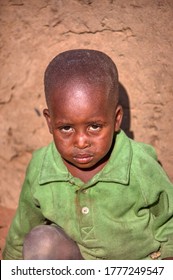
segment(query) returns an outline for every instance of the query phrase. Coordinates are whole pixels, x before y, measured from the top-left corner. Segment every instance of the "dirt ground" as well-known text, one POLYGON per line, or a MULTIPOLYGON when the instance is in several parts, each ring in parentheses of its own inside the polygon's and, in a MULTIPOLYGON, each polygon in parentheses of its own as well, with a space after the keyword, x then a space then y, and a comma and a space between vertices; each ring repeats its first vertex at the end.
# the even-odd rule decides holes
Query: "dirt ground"
POLYGON ((0 261, 2 258, 2 251, 5 243, 5 239, 10 225, 12 219, 14 215, 15 211, 14 209, 10 209, 5 207, 0 206, 0 215, 1 219, 0 226, 0 261))
POLYGON ((43 76, 45 68, 50 60, 59 52, 75 48, 83 48, 98 49, 105 52, 112 57, 118 68, 121 85, 120 89, 122 103, 124 107, 124 119, 122 127, 128 135, 138 141, 142 141, 153 145, 157 151, 158 157, 169 177, 173 182, 173 134, 172 130, 173 126, 173 66, 172 62, 173 52, 173 0, 167 0, 37 0, 0 0, 0 63, 1 67, 0 76, 0 177, 0 248, 2 248, 9 224, 16 208, 27 165, 34 150, 47 144, 51 141, 42 112, 45 105, 43 89, 43 76))

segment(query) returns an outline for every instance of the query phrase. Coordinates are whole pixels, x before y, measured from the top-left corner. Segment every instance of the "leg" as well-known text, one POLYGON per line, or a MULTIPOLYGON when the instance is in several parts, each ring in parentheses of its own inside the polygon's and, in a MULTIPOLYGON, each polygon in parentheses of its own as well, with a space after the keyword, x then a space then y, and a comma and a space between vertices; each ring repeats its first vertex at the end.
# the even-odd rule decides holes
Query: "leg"
POLYGON ((79 260, 83 259, 83 258, 77 245, 62 229, 57 226, 45 225, 41 225, 32 229, 26 236, 24 241, 23 252, 23 256, 24 260, 79 260))

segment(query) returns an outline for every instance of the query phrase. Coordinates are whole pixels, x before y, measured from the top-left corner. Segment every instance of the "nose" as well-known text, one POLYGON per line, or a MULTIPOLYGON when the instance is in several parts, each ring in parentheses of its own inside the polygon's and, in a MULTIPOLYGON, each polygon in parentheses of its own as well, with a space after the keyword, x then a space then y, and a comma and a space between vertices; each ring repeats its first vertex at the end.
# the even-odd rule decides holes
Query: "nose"
POLYGON ((77 133, 75 139, 74 146, 79 149, 84 149, 90 146, 90 144, 89 137, 84 133, 77 133))

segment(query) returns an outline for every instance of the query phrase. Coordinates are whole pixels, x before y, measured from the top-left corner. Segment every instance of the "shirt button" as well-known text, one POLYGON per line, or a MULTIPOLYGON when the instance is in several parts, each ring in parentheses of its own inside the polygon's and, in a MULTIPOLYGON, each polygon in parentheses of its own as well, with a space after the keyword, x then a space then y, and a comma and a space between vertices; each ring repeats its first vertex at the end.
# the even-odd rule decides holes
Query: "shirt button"
POLYGON ((88 214, 89 212, 89 208, 87 207, 83 207, 82 210, 83 215, 84 214, 88 214))

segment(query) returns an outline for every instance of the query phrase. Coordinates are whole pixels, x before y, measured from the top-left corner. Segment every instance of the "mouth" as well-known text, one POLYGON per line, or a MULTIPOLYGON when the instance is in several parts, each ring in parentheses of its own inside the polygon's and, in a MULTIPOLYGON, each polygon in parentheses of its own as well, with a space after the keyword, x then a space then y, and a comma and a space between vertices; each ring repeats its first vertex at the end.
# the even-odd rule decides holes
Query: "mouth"
POLYGON ((74 160, 78 163, 82 164, 86 164, 92 161, 93 157, 93 155, 89 154, 78 154, 74 156, 74 160))

